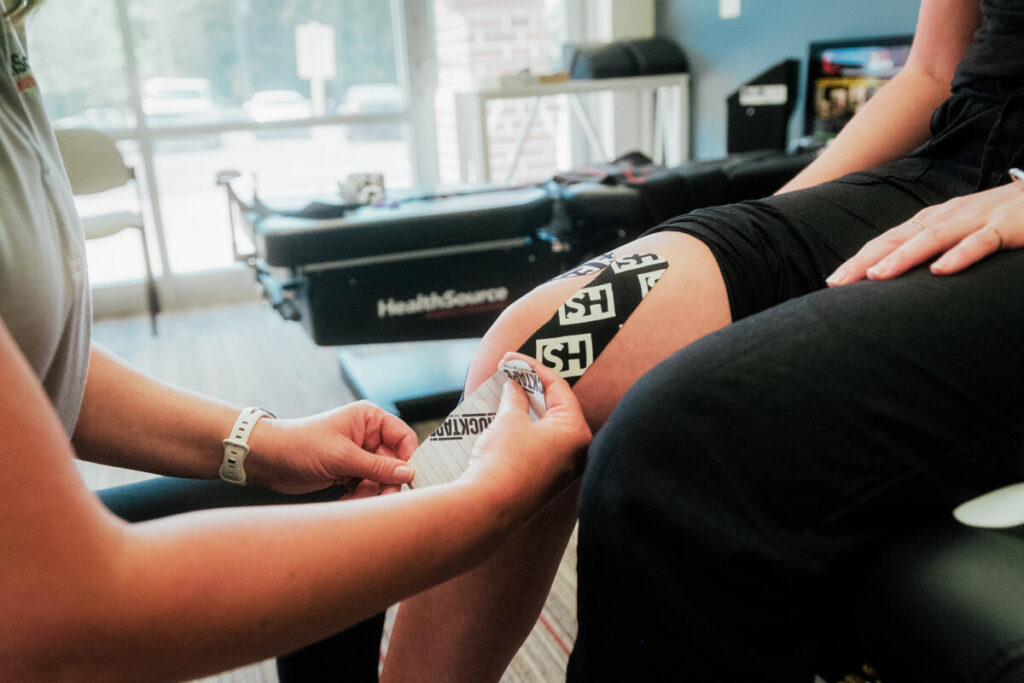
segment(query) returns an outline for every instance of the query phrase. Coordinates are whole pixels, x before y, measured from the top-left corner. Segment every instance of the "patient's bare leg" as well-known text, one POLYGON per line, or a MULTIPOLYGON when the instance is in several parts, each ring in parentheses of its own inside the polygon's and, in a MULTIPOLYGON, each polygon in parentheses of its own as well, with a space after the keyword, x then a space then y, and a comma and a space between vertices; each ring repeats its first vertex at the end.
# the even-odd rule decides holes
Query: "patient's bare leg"
MULTIPOLYGON (((487 562, 471 572, 402 603, 391 638, 382 680, 397 683, 412 681, 463 681, 475 683, 498 680, 537 620, 575 522, 577 490, 574 486, 507 542, 487 562)), ((643 373, 684 345, 731 322, 725 287, 712 254, 699 240, 676 231, 649 235, 616 250, 617 254, 656 253, 668 259, 669 269, 574 388, 593 430, 599 429, 628 387, 643 373)), ((491 375, 504 352, 518 349, 570 295, 594 275, 560 279, 542 285, 508 309, 485 336, 471 366, 466 387, 469 393, 491 375)))

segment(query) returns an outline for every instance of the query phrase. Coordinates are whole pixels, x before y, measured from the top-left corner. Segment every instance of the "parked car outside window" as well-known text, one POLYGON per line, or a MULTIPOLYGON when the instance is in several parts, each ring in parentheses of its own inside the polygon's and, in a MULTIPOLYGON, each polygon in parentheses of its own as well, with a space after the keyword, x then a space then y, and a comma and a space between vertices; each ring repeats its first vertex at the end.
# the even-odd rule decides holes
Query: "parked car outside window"
MULTIPOLYGON (((310 119, 313 113, 311 101, 295 90, 286 89, 258 90, 242 107, 251 120, 260 123, 283 121, 297 121, 310 119)), ((256 129, 255 136, 260 137, 310 136, 310 128, 272 128, 256 129)))
MULTIPOLYGON (((388 113, 401 111, 405 107, 404 96, 401 88, 396 83, 367 83, 350 86, 346 91, 345 100, 339 109, 340 114, 388 113)), ((396 140, 402 138, 402 125, 396 122, 382 122, 378 123, 348 126, 345 136, 350 140, 396 140)))
MULTIPOLYGON (((155 77, 146 80, 143 85, 143 110, 147 125, 152 128, 189 127, 207 125, 222 122, 224 118, 214 99, 210 83, 206 78, 155 77)), ((215 148, 221 146, 222 141, 220 133, 189 134, 188 138, 159 140, 157 147, 162 151, 172 151, 215 148)))

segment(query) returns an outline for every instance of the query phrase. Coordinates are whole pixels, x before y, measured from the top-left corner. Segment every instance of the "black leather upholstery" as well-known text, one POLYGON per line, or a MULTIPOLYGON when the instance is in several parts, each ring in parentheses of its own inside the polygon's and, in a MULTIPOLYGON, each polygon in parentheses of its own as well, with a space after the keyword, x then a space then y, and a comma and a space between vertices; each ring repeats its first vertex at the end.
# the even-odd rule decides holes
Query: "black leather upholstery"
POLYGON ((825 627, 838 637, 830 644, 835 648, 821 670, 835 672, 830 681, 842 677, 837 665, 846 664, 846 672, 858 662, 870 662, 885 683, 950 682, 1007 683, 1024 681, 1024 526, 1007 529, 979 529, 962 525, 950 515, 892 542, 877 558, 865 558, 863 582, 851 584, 851 603, 855 608, 825 627))
POLYGON ((762 197, 772 194, 813 160, 813 153, 790 155, 774 151, 760 151, 733 155, 721 159, 690 162, 677 167, 662 170, 635 184, 609 184, 598 182, 583 182, 568 186, 561 191, 562 206, 571 227, 571 239, 587 252, 603 251, 669 219, 700 208, 762 197))
POLYGON ((271 215, 256 221, 253 226, 258 255, 270 266, 291 267, 347 259, 530 236, 551 221, 554 201, 542 188, 526 188, 430 199, 406 201, 396 205, 366 206, 349 212, 341 219, 319 220, 283 215, 271 215))

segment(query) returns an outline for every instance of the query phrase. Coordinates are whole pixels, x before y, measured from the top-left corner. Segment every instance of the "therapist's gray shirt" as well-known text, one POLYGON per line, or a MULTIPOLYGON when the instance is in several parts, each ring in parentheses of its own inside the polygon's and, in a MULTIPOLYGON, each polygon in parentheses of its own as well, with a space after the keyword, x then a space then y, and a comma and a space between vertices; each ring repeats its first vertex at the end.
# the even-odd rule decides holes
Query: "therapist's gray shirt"
MULTIPOLYGON (((0 316, 44 387, 69 437, 73 432, 83 396, 88 365, 91 307, 84 258, 84 242, 64 168, 19 34, 6 19, 0 18, 0 316)), ((5 2, 0 0, 0 14, 5 2)))

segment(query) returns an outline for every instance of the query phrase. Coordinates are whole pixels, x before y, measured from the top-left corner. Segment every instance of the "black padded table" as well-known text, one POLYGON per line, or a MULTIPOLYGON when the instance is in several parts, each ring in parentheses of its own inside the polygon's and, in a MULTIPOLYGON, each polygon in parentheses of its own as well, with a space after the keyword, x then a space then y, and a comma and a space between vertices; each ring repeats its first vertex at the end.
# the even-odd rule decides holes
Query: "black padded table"
POLYGON ((472 350, 472 343, 451 344, 448 340, 479 338, 507 305, 576 262, 619 245, 666 218, 700 207, 770 192, 805 165, 808 158, 761 152, 670 168, 648 179, 644 187, 580 184, 567 187, 548 185, 510 189, 486 187, 418 197, 408 191, 376 206, 339 207, 335 199, 276 202, 273 210, 264 203, 243 205, 228 183, 229 197, 242 206, 243 223, 256 249, 251 261, 268 299, 284 317, 300 322, 318 345, 338 346, 344 378, 358 396, 369 398, 401 414, 442 411, 457 397, 472 350), (402 343, 391 356, 359 347, 379 343, 402 343), (452 359, 450 347, 459 349, 459 359, 452 359))
POLYGON ((558 242, 548 236, 556 201, 545 188, 529 187, 409 199, 346 210, 341 217, 324 218, 331 206, 311 203, 296 209, 266 212, 249 220, 249 232, 255 247, 254 265, 268 298, 282 315, 303 325, 318 345, 337 346, 343 379, 358 397, 369 399, 411 421, 445 415, 456 403, 475 344, 506 306, 565 268, 558 242))
POLYGON ((339 218, 319 220, 276 214, 255 220, 251 228, 258 258, 269 268, 287 270, 271 287, 279 286, 296 307, 295 315, 318 345, 338 345, 479 337, 507 305, 561 270, 561 261, 542 235, 552 218, 554 199, 544 190, 537 187, 361 207, 339 218))

